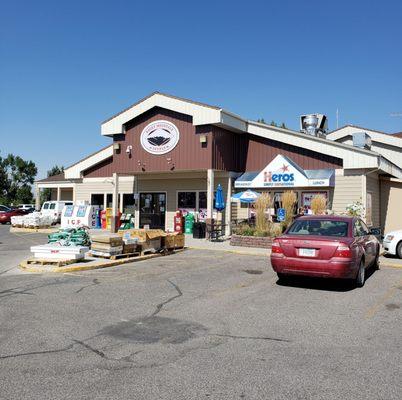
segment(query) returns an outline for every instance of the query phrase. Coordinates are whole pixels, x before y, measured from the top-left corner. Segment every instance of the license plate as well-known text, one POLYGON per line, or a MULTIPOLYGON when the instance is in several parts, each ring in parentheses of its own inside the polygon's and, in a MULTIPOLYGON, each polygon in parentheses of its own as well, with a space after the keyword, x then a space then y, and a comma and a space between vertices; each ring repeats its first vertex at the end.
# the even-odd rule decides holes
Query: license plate
POLYGON ((299 256, 311 257, 315 257, 315 249, 305 248, 300 248, 299 251, 299 256))

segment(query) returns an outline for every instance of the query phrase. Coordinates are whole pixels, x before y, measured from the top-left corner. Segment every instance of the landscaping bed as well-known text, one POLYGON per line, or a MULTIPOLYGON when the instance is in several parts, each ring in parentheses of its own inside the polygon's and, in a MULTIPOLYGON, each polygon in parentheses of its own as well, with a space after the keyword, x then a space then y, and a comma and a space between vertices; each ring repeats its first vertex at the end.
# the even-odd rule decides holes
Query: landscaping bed
POLYGON ((230 241, 230 245, 235 246, 249 247, 266 248, 271 248, 273 238, 271 237, 248 236, 245 236, 233 234, 231 237, 230 241))

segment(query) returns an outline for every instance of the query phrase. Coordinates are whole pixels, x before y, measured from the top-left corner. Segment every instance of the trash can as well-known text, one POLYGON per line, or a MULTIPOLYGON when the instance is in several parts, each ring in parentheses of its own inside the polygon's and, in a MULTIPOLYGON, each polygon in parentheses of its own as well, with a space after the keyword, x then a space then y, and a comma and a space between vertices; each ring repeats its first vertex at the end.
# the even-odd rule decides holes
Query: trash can
POLYGON ((193 232, 194 219, 194 215, 192 213, 188 213, 185 217, 185 233, 188 234, 192 234, 193 232))
POLYGON ((193 238, 200 239, 202 239, 206 237, 206 224, 203 222, 195 222, 193 226, 193 238))

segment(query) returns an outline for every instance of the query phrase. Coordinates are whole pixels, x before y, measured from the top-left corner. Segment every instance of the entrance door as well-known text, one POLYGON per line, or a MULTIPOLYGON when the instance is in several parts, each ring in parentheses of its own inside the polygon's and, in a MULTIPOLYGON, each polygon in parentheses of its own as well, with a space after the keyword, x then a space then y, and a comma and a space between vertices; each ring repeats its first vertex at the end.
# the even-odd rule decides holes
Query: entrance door
POLYGON ((144 225, 148 225, 152 229, 165 229, 166 198, 166 193, 140 193, 140 215, 139 224, 141 229, 144 225))

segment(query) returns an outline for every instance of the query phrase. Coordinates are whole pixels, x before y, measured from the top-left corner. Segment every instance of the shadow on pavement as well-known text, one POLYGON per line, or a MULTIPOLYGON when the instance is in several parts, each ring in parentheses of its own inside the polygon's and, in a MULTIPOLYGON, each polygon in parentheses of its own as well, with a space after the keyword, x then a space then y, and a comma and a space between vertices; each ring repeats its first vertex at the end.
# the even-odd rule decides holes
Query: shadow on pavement
MULTIPOLYGON (((343 292, 347 292, 352 290, 357 289, 353 281, 344 279, 319 278, 315 278, 299 276, 287 276, 289 277, 278 279, 276 284, 280 286, 297 287, 305 289, 319 290, 326 291, 343 292)), ((375 271, 375 268, 367 268, 366 271, 366 281, 372 276, 375 271)))

